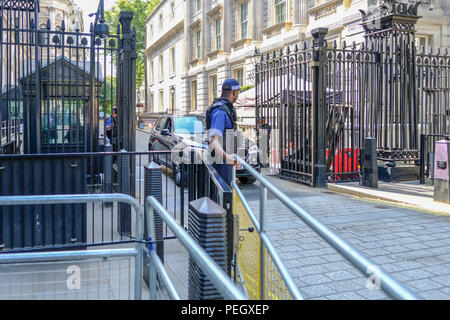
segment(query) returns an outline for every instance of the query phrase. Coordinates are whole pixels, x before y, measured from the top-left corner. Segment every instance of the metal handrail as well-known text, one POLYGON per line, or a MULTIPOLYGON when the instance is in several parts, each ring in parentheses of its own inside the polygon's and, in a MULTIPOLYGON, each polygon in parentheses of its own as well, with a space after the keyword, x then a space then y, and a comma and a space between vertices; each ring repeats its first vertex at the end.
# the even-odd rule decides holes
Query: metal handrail
POLYGON ((235 154, 235 159, 256 179, 260 182, 263 187, 268 189, 273 195, 285 205, 295 214, 299 217, 310 227, 358 269, 359 271, 368 276, 374 276, 380 280, 381 289, 394 299, 417 300, 422 298, 412 292, 401 284, 391 276, 380 268, 374 269, 375 263, 365 257, 358 251, 333 232, 316 218, 302 208, 255 170, 242 159, 235 154))
MULTIPOLYGON (((166 286, 171 299, 181 300, 160 259, 154 252, 143 247, 143 235, 142 228, 144 212, 138 201, 134 198, 125 194, 103 194, 101 195, 56 195, 34 196, 14 196, 0 197, 0 206, 4 205, 53 204, 83 203, 90 202, 109 202, 116 201, 129 204, 134 207, 136 214, 136 249, 88 250, 90 251, 67 251, 28 253, 0 254, 0 263, 24 262, 23 261, 31 262, 49 260, 53 261, 57 260, 74 259, 86 259, 92 257, 113 257, 130 256, 134 255, 138 261, 142 261, 142 253, 144 249, 150 257, 150 262, 154 264, 157 271, 166 286)), ((140 283, 142 276, 142 267, 140 262, 136 263, 135 278, 136 283, 140 283)), ((141 299, 141 291, 138 285, 135 288, 135 295, 136 299, 141 299)), ((148 212, 145 218, 149 219, 148 212)))
POLYGON ((262 232, 260 225, 255 216, 247 201, 242 193, 242 192, 234 180, 232 183, 234 189, 235 189, 241 200, 243 205, 252 221, 262 240, 264 245, 268 251, 279 271, 291 294, 294 299, 298 300, 302 300, 304 299, 297 287, 294 281, 290 275, 288 271, 265 232, 262 232))
MULTIPOLYGON (((31 205, 54 204, 65 204, 86 203, 90 202, 92 203, 111 202, 115 201, 129 204, 134 208, 136 215, 136 241, 137 261, 142 261, 144 248, 143 241, 143 222, 144 212, 138 201, 129 195, 123 194, 118 194, 76 195, 70 194, 72 195, 45 195, 23 196, 6 196, 0 197, 0 206, 4 205, 31 205)), ((140 285, 143 274, 142 263, 135 263, 135 283, 140 285)), ((135 284, 135 298, 139 301, 142 297, 142 293, 141 286, 135 284)), ((52 256, 64 255, 64 252, 56 252, 52 256)), ((34 253, 35 256, 44 255, 49 253, 34 253)), ((0 254, 5 259, 9 254, 0 254)), ((17 255, 16 253, 11 255, 17 255)))
MULTIPOLYGON (((177 238, 188 251, 190 255, 208 277, 210 281, 214 284, 217 290, 223 295, 225 299, 241 300, 245 300, 248 298, 236 286, 227 275, 206 252, 205 250, 198 245, 195 241, 172 217, 157 200, 153 196, 149 196, 146 200, 146 210, 149 214, 149 219, 147 219, 147 227, 150 233, 152 239, 155 239, 155 231, 154 212, 156 212, 173 232, 177 238)), ((156 275, 154 270, 150 270, 150 284, 155 285, 156 275)), ((155 290, 150 290, 151 294, 155 290)), ((154 252, 155 248, 150 250, 154 252)))

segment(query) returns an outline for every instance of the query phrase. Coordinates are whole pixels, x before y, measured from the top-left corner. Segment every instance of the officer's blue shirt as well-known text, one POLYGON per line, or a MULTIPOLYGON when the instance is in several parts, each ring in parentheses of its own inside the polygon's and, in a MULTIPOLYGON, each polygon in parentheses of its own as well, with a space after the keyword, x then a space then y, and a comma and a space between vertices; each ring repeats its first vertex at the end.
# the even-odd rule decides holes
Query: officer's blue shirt
POLYGON ((209 137, 213 136, 211 135, 216 135, 222 138, 223 138, 224 135, 227 129, 233 129, 233 126, 225 110, 218 108, 216 108, 211 114, 211 127, 209 131, 209 137))
MULTIPOLYGON (((223 138, 226 133, 226 130, 229 129, 233 130, 233 126, 231 121, 226 111, 219 108, 215 108, 210 115, 211 119, 211 124, 209 132, 209 137, 215 135, 223 138)), ((219 174, 230 187, 233 175, 232 170, 232 166, 226 164, 224 159, 223 164, 213 164, 213 167, 217 170, 219 174)), ((225 151, 226 151, 226 146, 222 146, 225 151)))

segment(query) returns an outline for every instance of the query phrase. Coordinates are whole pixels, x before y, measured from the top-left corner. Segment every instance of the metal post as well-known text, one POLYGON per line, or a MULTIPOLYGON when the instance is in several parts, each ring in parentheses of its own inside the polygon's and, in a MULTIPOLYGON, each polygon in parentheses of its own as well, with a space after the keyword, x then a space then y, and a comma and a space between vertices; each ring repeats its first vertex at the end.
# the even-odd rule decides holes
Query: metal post
POLYGON ((376 139, 371 137, 365 139, 364 151, 363 166, 363 172, 361 184, 364 186, 372 188, 378 188, 378 171, 377 160, 376 139))
MULTIPOLYGON (((136 50, 136 38, 135 31, 131 29, 131 22, 133 18, 133 12, 120 12, 119 16, 119 20, 122 26, 122 36, 120 40, 120 83, 120 97, 118 109, 119 113, 119 140, 119 147, 131 151, 135 151, 136 111, 135 105, 136 99, 136 61, 137 57, 136 50)), ((131 159, 130 171, 126 172, 121 172, 122 176, 135 181, 135 158, 131 159)), ((130 194, 134 196, 135 190, 135 183, 131 184, 130 194)))
MULTIPOLYGON (((265 232, 265 224, 267 209, 266 211, 267 199, 267 190, 265 186, 261 183, 259 187, 260 195, 260 233, 262 236, 265 232)), ((265 295, 265 261, 264 257, 265 253, 265 247, 262 238, 260 240, 260 288, 261 290, 260 295, 260 299, 264 301, 265 295)))
MULTIPOLYGON (((124 174, 130 172, 130 165, 129 156, 125 155, 119 155, 119 166, 120 174, 119 187, 120 193, 131 195, 131 185, 134 180, 131 180, 129 175, 124 174)), ((131 214, 130 207, 126 204, 120 204, 119 209, 118 229, 120 233, 131 235, 131 214)), ((119 152, 125 153, 128 151, 122 150, 119 152)))
POLYGON ((326 187, 326 182, 325 145, 325 126, 326 106, 324 100, 324 94, 325 90, 324 85, 324 70, 325 66, 324 47, 324 40, 328 30, 327 28, 318 28, 311 31, 313 38, 313 45, 312 80, 312 101, 313 123, 313 145, 313 161, 314 171, 313 184, 317 187, 326 187))
MULTIPOLYGON (((108 155, 104 157, 104 169, 105 193, 112 193, 113 191, 113 170, 112 165, 113 161, 113 157, 108 155)), ((112 152, 113 148, 111 144, 107 143, 105 146, 105 152, 112 152)), ((105 204, 106 207, 112 207, 113 203, 110 202, 105 204)))
POLYGON ((427 146, 426 148, 427 142, 427 137, 425 134, 421 134, 420 137, 420 184, 425 184, 425 166, 426 162, 427 146))

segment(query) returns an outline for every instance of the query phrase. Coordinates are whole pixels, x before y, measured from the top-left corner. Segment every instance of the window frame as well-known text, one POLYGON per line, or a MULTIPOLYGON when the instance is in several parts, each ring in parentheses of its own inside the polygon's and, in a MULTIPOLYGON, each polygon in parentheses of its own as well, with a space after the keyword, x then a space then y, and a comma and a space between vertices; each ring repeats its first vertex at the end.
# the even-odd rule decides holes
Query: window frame
POLYGON ((289 6, 288 0, 274 0, 273 3, 274 21, 275 25, 278 24, 283 23, 288 21, 288 4, 289 6), (278 16, 277 9, 282 5, 284 6, 284 10, 283 15, 284 15, 284 19, 279 21, 278 19, 279 15, 278 16), (277 5, 277 1, 279 1, 279 2, 277 5))
POLYGON ((164 112, 164 89, 160 89, 159 92, 159 103, 158 108, 159 112, 164 112))
POLYGON ((210 105, 212 103, 214 99, 218 97, 218 80, 217 74, 214 74, 209 76, 209 101, 210 105))
POLYGON ((215 46, 215 50, 221 50, 223 45, 222 40, 222 18, 220 17, 214 20, 214 34, 215 46), (219 33, 217 33, 217 31, 219 28, 219 33))
POLYGON ((164 79, 164 58, 163 54, 160 54, 159 57, 159 76, 158 74, 159 78, 158 79, 159 81, 163 81, 164 79))
POLYGON ((249 32, 250 34, 249 25, 250 27, 249 18, 249 1, 247 0, 248 1, 244 1, 239 4, 239 33, 240 39, 244 39, 249 38, 249 32), (247 7, 246 10, 247 10, 246 15, 246 20, 242 21, 242 9, 244 5, 245 3, 247 7), (242 32, 243 30, 242 26, 244 22, 245 24, 246 22, 246 36, 244 37, 242 32))
POLYGON ((245 70, 244 66, 238 66, 240 67, 236 67, 233 71, 234 78, 238 81, 241 87, 245 86, 245 80, 246 82, 245 75, 245 70), (238 73, 240 71, 242 71, 242 81, 239 80, 238 73))
POLYGON ((150 61, 149 72, 150 70, 149 77, 149 82, 151 85, 154 84, 155 79, 154 72, 154 61, 152 58, 150 61))
POLYGON ((176 69, 175 54, 175 46, 174 46, 170 48, 169 52, 170 56, 169 67, 169 74, 172 75, 176 73, 176 69))
POLYGON ((198 108, 198 84, 197 80, 192 80, 191 83, 191 104, 190 111, 193 112, 197 110, 198 108), (195 95, 194 92, 194 84, 195 86, 195 95))
POLYGON ((202 57, 202 37, 201 30, 197 30, 195 33, 195 42, 194 55, 195 59, 201 59, 202 57))

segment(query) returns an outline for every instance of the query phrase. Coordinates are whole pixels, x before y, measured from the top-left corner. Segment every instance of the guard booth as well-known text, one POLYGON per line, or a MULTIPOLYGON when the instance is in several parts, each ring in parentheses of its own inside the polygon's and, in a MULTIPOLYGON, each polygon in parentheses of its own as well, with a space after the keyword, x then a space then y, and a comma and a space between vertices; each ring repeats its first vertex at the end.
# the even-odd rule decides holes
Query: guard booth
POLYGON ((22 136, 21 134, 23 126, 23 103, 20 98, 22 95, 22 91, 20 86, 11 86, 1 94, 0 99, 1 100, 0 107, 1 130, 0 137, 0 154, 15 154, 20 152, 22 145, 22 136))
MULTIPOLYGON (((36 126, 27 127, 32 135, 35 131, 40 139, 41 153, 57 153, 90 152, 98 150, 98 136, 93 135, 98 131, 98 123, 93 133, 88 129, 87 124, 94 122, 92 108, 96 109, 98 93, 104 81, 101 69, 96 63, 94 77, 90 75, 91 69, 90 62, 84 61, 72 61, 66 57, 60 56, 42 66, 40 77, 40 101, 36 99, 37 91, 35 84, 35 70, 30 74, 23 77, 20 81, 24 96, 31 104, 40 102, 40 108, 29 108, 24 116, 29 119, 34 116, 28 112, 35 110, 39 112, 40 123, 36 126)), ((31 145, 33 137, 25 134, 25 145, 31 145)))

